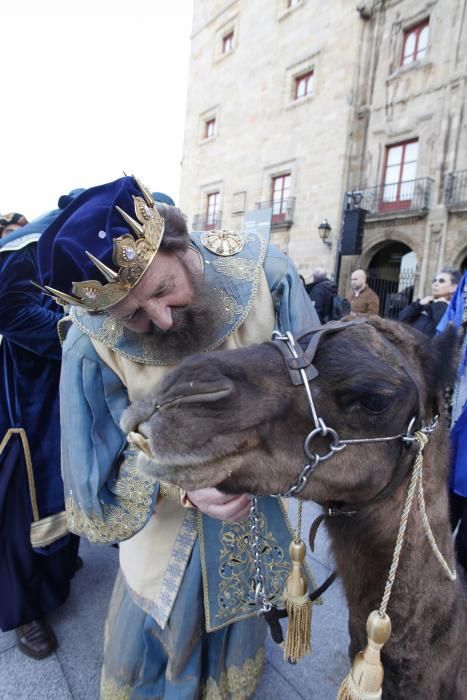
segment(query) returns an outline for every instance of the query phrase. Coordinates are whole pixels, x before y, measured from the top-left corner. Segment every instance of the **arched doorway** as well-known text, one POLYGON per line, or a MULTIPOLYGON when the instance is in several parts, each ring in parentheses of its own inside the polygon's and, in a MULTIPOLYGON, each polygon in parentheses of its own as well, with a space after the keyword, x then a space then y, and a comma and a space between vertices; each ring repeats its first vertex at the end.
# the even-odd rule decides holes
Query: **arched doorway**
POLYGON ((417 262, 415 253, 406 244, 399 242, 390 242, 378 251, 372 258, 367 270, 368 284, 378 295, 380 300, 380 314, 387 318, 396 318, 402 309, 413 300, 417 262))

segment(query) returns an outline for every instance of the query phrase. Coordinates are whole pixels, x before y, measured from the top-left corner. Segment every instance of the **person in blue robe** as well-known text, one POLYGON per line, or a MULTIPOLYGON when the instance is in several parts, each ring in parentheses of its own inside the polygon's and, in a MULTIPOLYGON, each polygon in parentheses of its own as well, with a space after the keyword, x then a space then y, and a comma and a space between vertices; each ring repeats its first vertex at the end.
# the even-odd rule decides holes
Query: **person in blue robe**
MULTIPOLYGON (((44 618, 47 614, 63 604, 68 596, 70 581, 75 569, 79 538, 69 533, 64 515, 63 485, 60 470, 59 384, 61 349, 56 326, 63 313, 50 298, 46 298, 29 281, 38 278, 37 243, 42 232, 62 211, 58 208, 5 236, 0 243, 0 350, 0 626, 3 631, 16 629, 19 649, 38 660, 47 656, 58 646, 53 630, 44 618)), ((62 207, 71 201, 72 195, 61 198, 62 207)))
MULTIPOLYGON (((251 501, 249 495, 228 496, 215 489, 200 489, 187 493, 171 485, 150 480, 137 468, 137 451, 120 428, 120 417, 131 401, 147 396, 169 369, 190 353, 241 346, 270 339, 273 328, 294 332, 320 324, 292 261, 269 244, 270 218, 251 223, 242 234, 224 230, 188 233, 183 215, 160 195, 153 196, 138 180, 128 177, 87 190, 47 229, 38 246, 43 290, 68 307, 69 327, 64 345, 61 382, 62 460, 68 528, 96 543, 119 543, 120 569, 112 596, 106 626, 101 698, 164 698, 168 700, 247 698, 253 694, 264 665, 265 621, 258 616, 262 602, 256 594, 256 575, 248 517, 251 501)), ((288 549, 292 534, 284 507, 278 499, 261 498, 258 517, 265 596, 272 603, 280 602, 290 567, 288 549)))
POLYGON ((461 349, 460 360, 453 395, 451 426, 451 461, 450 494, 451 522, 453 531, 457 530, 455 541, 457 559, 467 573, 467 272, 465 272, 447 309, 437 328, 438 332, 442 332, 449 324, 453 324, 458 328, 461 335, 461 349))

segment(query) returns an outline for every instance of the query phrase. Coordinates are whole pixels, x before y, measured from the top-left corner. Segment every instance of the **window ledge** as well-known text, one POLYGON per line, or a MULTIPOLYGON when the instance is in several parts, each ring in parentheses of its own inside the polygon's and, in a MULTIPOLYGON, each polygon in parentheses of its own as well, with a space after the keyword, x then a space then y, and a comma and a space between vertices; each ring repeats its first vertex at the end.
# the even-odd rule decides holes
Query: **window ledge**
POLYGON ((386 83, 391 82, 411 71, 414 70, 431 67, 433 64, 432 62, 424 58, 413 62, 404 66, 398 66, 386 79, 386 83))
POLYGON ((217 138, 217 134, 214 135, 209 137, 204 137, 199 140, 199 145, 204 145, 212 142, 217 138))
POLYGON ((218 64, 225 60, 234 54, 236 50, 236 46, 235 46, 229 51, 224 53, 220 53, 215 59, 214 64, 218 64))
POLYGON ((313 100, 316 96, 314 92, 310 94, 303 97, 292 99, 288 102, 285 108, 286 109, 290 109, 295 108, 313 100))

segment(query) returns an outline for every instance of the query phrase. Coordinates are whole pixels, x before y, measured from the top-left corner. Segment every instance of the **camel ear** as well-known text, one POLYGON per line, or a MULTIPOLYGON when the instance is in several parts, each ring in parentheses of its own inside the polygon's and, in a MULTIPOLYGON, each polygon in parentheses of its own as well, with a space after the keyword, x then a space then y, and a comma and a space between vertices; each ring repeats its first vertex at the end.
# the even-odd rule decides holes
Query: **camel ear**
POLYGON ((454 384, 459 360, 460 342, 460 337, 457 328, 452 324, 447 327, 445 331, 432 339, 429 346, 430 356, 427 369, 428 374, 427 378, 429 383, 432 387, 435 394, 446 389, 445 388, 454 384))

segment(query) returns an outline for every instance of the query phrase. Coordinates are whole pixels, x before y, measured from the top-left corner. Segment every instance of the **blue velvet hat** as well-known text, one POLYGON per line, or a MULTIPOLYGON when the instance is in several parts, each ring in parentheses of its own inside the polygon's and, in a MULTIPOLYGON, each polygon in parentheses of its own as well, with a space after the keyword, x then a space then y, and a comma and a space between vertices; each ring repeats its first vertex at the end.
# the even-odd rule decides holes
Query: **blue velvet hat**
POLYGON ((164 218, 159 214, 154 200, 173 205, 173 200, 162 193, 151 193, 137 178, 125 176, 109 183, 88 189, 74 199, 43 233, 39 243, 39 262, 44 290, 62 304, 74 304, 92 311, 103 310, 123 299, 131 288, 139 281, 157 252, 164 232, 164 218))

